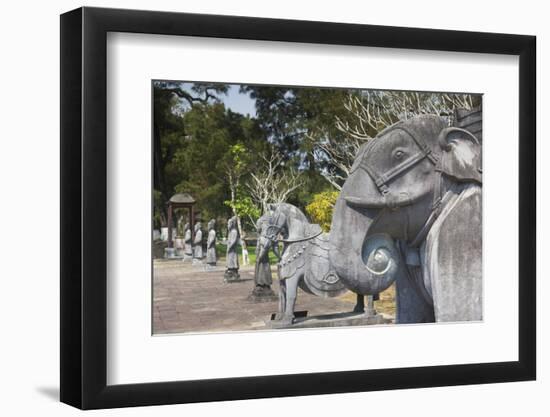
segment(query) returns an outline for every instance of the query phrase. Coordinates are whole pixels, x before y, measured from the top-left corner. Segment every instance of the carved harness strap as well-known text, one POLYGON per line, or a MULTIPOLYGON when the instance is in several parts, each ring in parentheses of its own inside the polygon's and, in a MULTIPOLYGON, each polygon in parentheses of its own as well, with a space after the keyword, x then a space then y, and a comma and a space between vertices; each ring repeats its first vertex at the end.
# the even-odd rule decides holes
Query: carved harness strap
POLYGON ((309 236, 303 237, 304 238, 292 239, 279 239, 278 241, 285 243, 295 243, 308 241, 313 239, 321 235, 323 232, 321 229, 320 231, 309 236))
POLYGON ((278 237, 284 225, 276 225, 280 217, 281 213, 280 211, 277 211, 277 216, 274 223, 269 222, 266 233, 265 237, 273 242, 282 242, 287 244, 291 243, 295 243, 308 241, 317 237, 323 233, 322 228, 317 232, 313 233, 312 235, 299 238, 295 239, 279 239, 278 237))
MULTIPOLYGON (((431 226, 441 212, 441 204, 444 192, 442 185, 442 178, 441 159, 439 155, 433 152, 425 142, 420 137, 416 137, 408 128, 402 125, 398 125, 389 129, 385 133, 398 129, 404 131, 415 143, 420 150, 397 165, 380 174, 374 171, 368 164, 364 157, 372 146, 367 145, 363 150, 359 167, 365 171, 371 178, 382 195, 387 196, 390 192, 389 183, 394 179, 410 168, 414 166, 426 158, 435 166, 435 177, 431 212, 426 222, 409 246, 417 248, 422 242, 426 236, 431 226)), ((390 203, 388 199, 388 207, 393 208, 390 203)))
MULTIPOLYGON (((384 133, 394 130, 399 129, 405 132, 411 137, 418 147, 419 151, 394 167, 381 174, 376 172, 367 164, 365 157, 375 141, 368 143, 360 153, 360 162, 358 166, 364 170, 371 178, 382 195, 386 197, 390 193, 389 182, 427 157, 434 166, 435 174, 433 193, 433 200, 430 213, 426 221, 412 241, 399 243, 399 248, 408 271, 408 276, 417 292, 430 304, 434 303, 424 284, 420 264, 420 257, 418 249, 426 238, 432 226, 442 212, 443 208, 455 194, 452 189, 446 190, 443 181, 442 168, 443 158, 431 150, 422 139, 417 137, 405 126, 399 124, 387 129, 384 133)), ((472 133, 460 128, 447 128, 460 131, 472 137, 473 141, 479 144, 478 140, 472 133)), ((387 199, 387 207, 392 209, 391 200, 387 199)))
POLYGON ((395 178, 427 157, 436 167, 439 165, 439 156, 432 152, 432 151, 422 139, 418 138, 406 127, 398 125, 390 130, 402 130, 410 136, 419 148, 419 152, 415 153, 404 161, 381 174, 374 171, 368 164, 364 157, 367 152, 372 146, 366 146, 361 156, 361 160, 359 167, 363 169, 370 176, 381 193, 385 195, 389 193, 389 187, 388 183, 395 178))
POLYGON ((420 150, 401 163, 381 174, 376 173, 372 168, 368 166, 363 153, 361 162, 359 166, 371 177, 381 194, 386 196, 390 193, 389 182, 420 162, 426 158, 435 166, 435 176, 432 207, 428 218, 420 230, 411 242, 400 242, 398 246, 408 272, 407 276, 418 294, 429 303, 432 303, 431 298, 424 284, 423 279, 422 272, 419 267, 420 263, 418 248, 426 237, 431 227, 441 212, 443 196, 441 161, 440 156, 434 153, 421 138, 417 138, 410 130, 403 126, 398 125, 390 130, 400 129, 413 139, 419 149, 420 150))
POLYGON ((285 224, 278 225, 282 212, 278 210, 276 212, 276 216, 271 216, 266 229, 265 234, 262 235, 276 245, 279 241, 285 243, 285 248, 278 264, 279 268, 279 275, 281 279, 285 279, 294 274, 296 268, 303 266, 304 260, 302 255, 306 252, 306 245, 292 245, 297 243, 309 241, 318 237, 323 233, 322 229, 317 225, 316 226, 320 229, 308 235, 294 239, 280 239, 279 236, 285 224), (284 276, 282 268, 291 269, 290 275, 284 276), (293 248, 291 253, 287 252, 293 248))

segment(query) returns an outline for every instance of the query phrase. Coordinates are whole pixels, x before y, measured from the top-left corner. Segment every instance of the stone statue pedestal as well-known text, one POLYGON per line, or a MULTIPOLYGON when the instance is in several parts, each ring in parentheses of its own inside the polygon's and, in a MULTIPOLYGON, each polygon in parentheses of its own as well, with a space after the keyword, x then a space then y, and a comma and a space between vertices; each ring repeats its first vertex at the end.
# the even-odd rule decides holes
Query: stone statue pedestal
POLYGON ((217 269, 217 268, 216 264, 212 264, 206 263, 204 267, 205 271, 216 271, 217 269))
POLYGON ((253 302, 267 302, 278 301, 278 297, 276 293, 270 287, 266 286, 256 286, 252 292, 247 299, 253 302))
POLYGON ((174 245, 176 257, 183 257, 184 255, 184 241, 182 236, 176 236, 176 238, 174 240, 174 245))
POLYGON ((184 253, 183 256, 182 261, 185 262, 192 262, 193 259, 192 254, 188 254, 184 253))
POLYGON ((393 323, 393 320, 380 314, 377 314, 370 316, 365 313, 358 313, 354 312, 331 314, 307 317, 307 311, 305 315, 296 314, 301 312, 295 312, 295 316, 294 323, 290 324, 277 320, 272 319, 276 316, 272 314, 272 318, 266 322, 266 327, 275 329, 286 328, 311 328, 332 327, 355 326, 378 325, 393 323))
POLYGON ((237 269, 227 269, 224 274, 224 282, 228 283, 239 282, 243 281, 240 277, 240 275, 237 269))
POLYGON ((169 259, 175 259, 176 257, 176 250, 177 249, 168 247, 164 249, 164 258, 169 259))

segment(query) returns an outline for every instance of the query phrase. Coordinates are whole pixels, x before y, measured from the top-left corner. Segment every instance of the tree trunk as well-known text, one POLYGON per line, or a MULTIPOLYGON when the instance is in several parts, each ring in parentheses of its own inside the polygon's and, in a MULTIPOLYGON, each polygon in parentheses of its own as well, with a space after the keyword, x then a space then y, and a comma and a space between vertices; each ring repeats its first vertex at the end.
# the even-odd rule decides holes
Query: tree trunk
POLYGON ((249 265, 249 256, 246 243, 243 229, 241 224, 241 220, 239 216, 237 216, 237 225, 241 241, 242 255, 242 262, 243 266, 248 265, 249 265))
POLYGON ((240 217, 237 213, 235 207, 236 190, 238 185, 234 183, 233 179, 229 177, 231 197, 233 215, 237 218, 237 226, 240 238, 241 243, 242 255, 242 265, 244 266, 249 264, 249 258, 243 229, 241 223, 240 217))
POLYGON ((163 203, 171 196, 166 196, 164 172, 164 161, 162 157, 161 140, 160 129, 156 122, 154 124, 154 143, 153 147, 154 159, 154 166, 153 175, 154 173, 153 183, 154 189, 160 191, 161 195, 161 203, 158 209, 160 212, 160 216, 161 222, 167 222, 167 211, 163 203))

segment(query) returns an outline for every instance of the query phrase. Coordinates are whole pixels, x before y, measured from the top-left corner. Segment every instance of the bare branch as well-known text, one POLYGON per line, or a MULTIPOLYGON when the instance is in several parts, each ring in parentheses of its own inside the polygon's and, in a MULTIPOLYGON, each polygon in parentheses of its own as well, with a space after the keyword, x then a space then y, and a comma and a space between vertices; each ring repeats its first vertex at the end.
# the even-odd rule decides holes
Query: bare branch
POLYGON ((327 131, 320 129, 314 132, 307 132, 306 137, 313 146, 313 156, 315 160, 330 166, 321 172, 324 177, 335 188, 340 189, 343 183, 349 174, 350 169, 359 148, 373 138, 382 130, 400 120, 406 120, 416 115, 423 114, 434 114, 448 118, 449 123, 455 109, 461 108, 469 109, 473 107, 472 95, 466 94, 434 93, 366 90, 360 93, 349 93, 342 106, 349 112, 346 116, 335 116, 334 126, 344 137, 333 138, 327 131))
POLYGON ((258 171, 251 173, 251 181, 246 186, 249 191, 252 198, 261 208, 262 212, 266 212, 267 208, 270 203, 280 203, 285 202, 292 193, 303 184, 300 177, 300 173, 293 168, 287 169, 283 166, 283 160, 282 155, 272 152, 268 155, 260 155, 261 165, 258 171))

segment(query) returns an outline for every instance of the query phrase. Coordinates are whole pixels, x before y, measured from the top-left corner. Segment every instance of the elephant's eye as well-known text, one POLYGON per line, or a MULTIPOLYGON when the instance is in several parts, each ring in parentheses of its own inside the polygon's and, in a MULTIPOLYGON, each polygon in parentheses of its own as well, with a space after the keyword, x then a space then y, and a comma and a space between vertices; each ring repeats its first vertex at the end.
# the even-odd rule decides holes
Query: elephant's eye
POLYGON ((401 150, 397 150, 396 152, 395 150, 394 156, 396 159, 400 159, 404 156, 404 152, 401 150))

